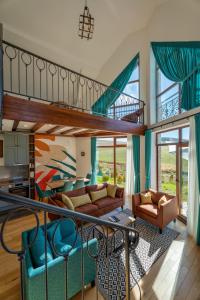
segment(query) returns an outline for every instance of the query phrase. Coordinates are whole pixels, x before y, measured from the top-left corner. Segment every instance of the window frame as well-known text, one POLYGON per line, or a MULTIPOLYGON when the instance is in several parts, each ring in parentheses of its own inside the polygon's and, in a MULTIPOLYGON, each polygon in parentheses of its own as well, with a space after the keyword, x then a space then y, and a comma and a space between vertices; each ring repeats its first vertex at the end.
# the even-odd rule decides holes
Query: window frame
MULTIPOLYGON (((138 79, 136 80, 132 80, 127 83, 127 85, 131 84, 138 83, 138 89, 139 93, 138 94, 138 98, 130 96, 135 99, 140 100, 140 58, 138 58, 138 61, 136 67, 138 67, 138 79)), ((118 104, 116 106, 116 100, 115 103, 112 105, 113 109, 113 113, 114 119, 116 118, 115 109, 123 106, 118 104)), ((127 108, 127 103, 126 106, 127 108)))
POLYGON ((161 69, 159 67, 157 63, 156 62, 156 67, 155 65, 156 71, 155 69, 156 77, 155 75, 156 79, 156 122, 160 122, 164 120, 167 120, 168 118, 161 120, 160 121, 158 117, 159 111, 158 112, 159 106, 159 98, 176 86, 178 86, 178 114, 182 113, 181 112, 181 84, 177 82, 173 82, 172 84, 162 91, 158 93, 159 89, 159 74, 158 76, 159 71, 166 77, 163 73, 161 69))
POLYGON ((180 206, 182 200, 181 199, 181 190, 180 175, 180 171, 182 167, 181 164, 181 158, 180 154, 181 148, 185 147, 189 147, 189 141, 187 142, 183 142, 182 139, 182 129, 186 128, 190 128, 189 125, 184 125, 176 128, 172 128, 157 132, 156 133, 156 137, 155 141, 156 145, 156 185, 157 191, 161 192, 163 192, 159 190, 159 147, 172 145, 176 146, 176 195, 178 203, 179 215, 179 219, 185 223, 186 223, 187 219, 182 215, 179 213, 181 213, 180 206), (158 135, 164 132, 169 132, 174 130, 178 130, 178 142, 170 143, 158 143, 158 135))
MULTIPOLYGON (((117 170, 116 165, 116 149, 119 148, 127 148, 127 142, 126 145, 122 144, 117 144, 117 139, 122 138, 128 138, 125 136, 118 136, 116 137, 110 137, 108 138, 113 138, 113 144, 111 145, 107 145, 109 146, 105 145, 99 146, 97 144, 97 148, 113 148, 113 157, 114 173, 114 184, 116 184, 116 168, 117 170)), ((104 137, 105 139, 109 137, 104 137)))

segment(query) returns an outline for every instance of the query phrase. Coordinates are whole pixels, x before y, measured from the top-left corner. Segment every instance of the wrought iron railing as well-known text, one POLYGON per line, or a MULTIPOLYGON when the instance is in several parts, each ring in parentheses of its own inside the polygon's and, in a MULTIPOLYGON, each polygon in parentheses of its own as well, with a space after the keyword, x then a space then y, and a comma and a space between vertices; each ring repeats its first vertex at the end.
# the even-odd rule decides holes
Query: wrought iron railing
POLYGON ((158 101, 157 106, 157 121, 159 122, 179 114, 180 112, 180 96, 179 92, 177 92, 175 93, 163 101, 162 102, 159 98, 157 101, 158 101))
MULTIPOLYGON (((21 277, 21 300, 28 299, 27 294, 30 288, 32 277, 37 276, 37 286, 32 291, 31 299, 45 300, 52 299, 58 299, 49 294, 52 292, 50 285, 54 285, 56 296, 56 291, 64 292, 63 296, 60 300, 69 299, 69 292, 70 288, 68 280, 70 275, 69 268, 70 256, 76 246, 76 240, 80 237, 81 243, 78 250, 80 257, 80 264, 78 264, 77 274, 81 274, 81 286, 79 288, 82 300, 85 296, 85 268, 84 266, 87 262, 87 256, 95 264, 95 274, 91 285, 97 290, 93 299, 98 299, 100 294, 106 299, 124 299, 124 294, 126 299, 130 299, 130 253, 135 250, 139 240, 139 233, 132 226, 124 226, 87 215, 36 201, 4 192, 0 192, 0 200, 9 202, 14 205, 14 208, 9 210, 1 226, 0 241, 2 246, 5 251, 18 257, 21 277), (18 215, 20 209, 34 216, 36 221, 32 238, 29 237, 27 244, 22 243, 23 246, 18 250, 10 249, 9 242, 6 238, 6 228, 10 219, 18 215), (27 261, 30 260, 29 251, 33 246, 38 236, 39 228, 43 228, 45 239, 44 245, 41 245, 45 252, 45 262, 43 266, 35 270, 36 274, 29 277, 30 267, 26 266, 27 261), (76 232, 70 249, 67 249, 60 253, 57 248, 56 239, 56 232, 60 223, 67 221, 72 222, 76 228, 76 232), (59 284, 59 281, 52 282, 52 273, 54 268, 48 260, 47 252, 48 250, 47 241, 51 244, 55 255, 54 259, 63 263, 62 268, 57 271, 62 273, 56 275, 60 278, 64 278, 64 282, 63 291, 60 290, 60 286, 56 286, 56 282, 59 284), (62 217, 53 222, 56 222, 51 240, 47 234, 49 223, 47 217, 48 213, 62 217), (111 259, 117 260, 116 277, 118 282, 111 286, 111 280, 110 263, 111 259), (42 291, 38 290, 40 271, 43 275, 42 291), (96 250, 91 250, 90 245, 92 242, 97 244, 96 250), (103 274, 100 275, 100 267, 104 264, 103 274), (41 222, 38 214, 43 215, 43 225, 41 222), (34 293, 41 293, 41 296, 35 296, 34 293), (104 280, 104 287, 102 290, 102 280, 104 280), (122 262, 123 268, 119 267, 122 262), (125 284, 125 289, 123 292, 124 282, 125 284), (119 277, 123 279, 121 283, 119 277), (29 268, 28 272, 26 268, 29 268)), ((20 225, 21 219, 18 220, 20 225)))
POLYGON ((188 102, 194 102, 192 103, 194 104, 190 106, 198 107, 200 103, 200 65, 197 65, 191 73, 187 75, 183 81, 178 83, 174 83, 171 87, 166 89, 166 93, 167 93, 171 90, 176 86, 177 86, 177 92, 175 92, 165 99, 163 101, 162 98, 165 94, 165 92, 162 93, 162 95, 158 95, 157 98, 157 121, 159 122, 175 116, 185 111, 182 107, 182 95, 184 91, 183 89, 183 85, 185 85, 188 89, 187 94, 188 102))
POLYGON ((134 112, 140 108, 144 109, 144 102, 119 91, 99 82, 67 68, 26 50, 5 41, 3 41, 4 89, 4 93, 10 93, 20 95, 29 99, 41 100, 49 102, 59 106, 78 110, 86 112, 104 116, 115 119, 119 119, 126 111, 130 112, 134 112), (112 97, 116 95, 120 95, 118 98, 121 102, 117 109, 117 114, 111 109, 108 114, 102 114, 102 110, 96 108, 95 111, 92 111, 92 105, 103 95, 106 90, 112 92, 106 93, 106 97, 112 97))

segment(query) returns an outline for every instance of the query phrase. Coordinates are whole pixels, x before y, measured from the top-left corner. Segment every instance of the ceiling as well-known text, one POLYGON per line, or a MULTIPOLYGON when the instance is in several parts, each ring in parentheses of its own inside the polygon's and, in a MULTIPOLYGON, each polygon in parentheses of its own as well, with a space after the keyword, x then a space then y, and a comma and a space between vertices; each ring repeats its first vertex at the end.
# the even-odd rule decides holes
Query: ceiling
POLYGON ((13 42, 14 36, 18 44, 25 47, 30 50, 39 52, 38 54, 44 54, 48 58, 57 56, 54 60, 77 71, 79 71, 94 78, 97 77, 102 67, 112 55, 116 49, 130 33, 136 32, 146 26, 158 5, 162 4, 165 0, 88 0, 87 4, 93 17, 95 18, 95 27, 93 39, 89 41, 80 39, 77 34, 79 14, 83 12, 84 0, 4 0, 0 0, 0 19, 4 27, 4 38, 13 42))
POLYGON ((78 128, 74 127, 64 126, 48 124, 42 124, 30 122, 18 121, 3 119, 2 124, 2 132, 17 132, 31 134, 29 133, 40 134, 51 134, 59 136, 68 137, 66 136, 75 137, 80 137, 101 136, 111 136, 109 135, 116 136, 121 136, 124 134, 120 134, 115 132, 108 132, 101 130, 82 128, 78 128))

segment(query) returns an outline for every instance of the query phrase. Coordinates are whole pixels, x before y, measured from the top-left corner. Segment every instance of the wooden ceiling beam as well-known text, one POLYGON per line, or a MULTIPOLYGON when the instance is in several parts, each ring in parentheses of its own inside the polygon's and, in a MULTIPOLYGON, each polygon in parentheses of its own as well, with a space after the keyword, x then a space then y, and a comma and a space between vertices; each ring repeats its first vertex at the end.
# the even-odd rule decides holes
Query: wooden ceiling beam
POLYGON ((16 131, 20 121, 16 120, 14 120, 12 128, 12 131, 16 131))
POLYGON ((81 128, 71 128, 71 129, 61 132, 62 135, 67 135, 72 134, 76 132, 78 132, 82 130, 81 128))
POLYGON ((89 134, 93 134, 97 132, 99 132, 99 130, 87 129, 82 131, 78 133, 75 133, 74 135, 75 137, 81 135, 89 134))
POLYGON ((45 125, 45 123, 37 123, 31 128, 31 132, 35 132, 39 130, 39 129, 45 125))
POLYGON ((76 134, 75 137, 95 137, 102 136, 100 137, 107 136, 125 136, 128 134, 114 132, 100 131, 97 132, 91 133, 76 134))
POLYGON ((138 135, 143 135, 147 127, 143 125, 139 124, 130 123, 125 121, 115 120, 78 111, 71 109, 62 109, 54 106, 27 100, 14 96, 8 95, 4 95, 3 106, 3 118, 11 120, 19 120, 27 122, 43 123, 44 124, 62 125, 77 128, 84 128, 87 126, 88 129, 92 129, 122 133, 138 135))
POLYGON ((58 125, 56 126, 55 126, 47 131, 47 134, 51 134, 59 130, 65 128, 63 127, 67 127, 62 125, 58 125))

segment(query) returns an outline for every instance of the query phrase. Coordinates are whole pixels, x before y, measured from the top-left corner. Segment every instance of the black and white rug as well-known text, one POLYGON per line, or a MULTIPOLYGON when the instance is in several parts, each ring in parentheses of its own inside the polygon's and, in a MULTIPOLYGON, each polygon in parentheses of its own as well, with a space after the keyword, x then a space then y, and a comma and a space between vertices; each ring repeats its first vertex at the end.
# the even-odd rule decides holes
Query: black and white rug
MULTIPOLYGON (((139 242, 135 250, 130 252, 130 269, 131 273, 130 278, 131 284, 131 288, 133 288, 137 281, 138 282, 158 259, 169 247, 173 241, 178 235, 178 232, 168 227, 164 229, 162 234, 159 233, 159 229, 156 227, 137 217, 135 224, 135 228, 140 234, 139 242)), ((126 295, 125 266, 125 250, 123 249, 119 254, 118 259, 113 255, 109 256, 109 259, 106 258, 104 249, 99 257, 98 266, 98 289, 105 299, 114 300, 120 299, 124 299, 126 295)), ((116 238, 116 243, 120 243, 122 239, 122 235, 120 233, 116 238)), ((128 209, 124 211, 128 214, 132 212, 128 209)))

